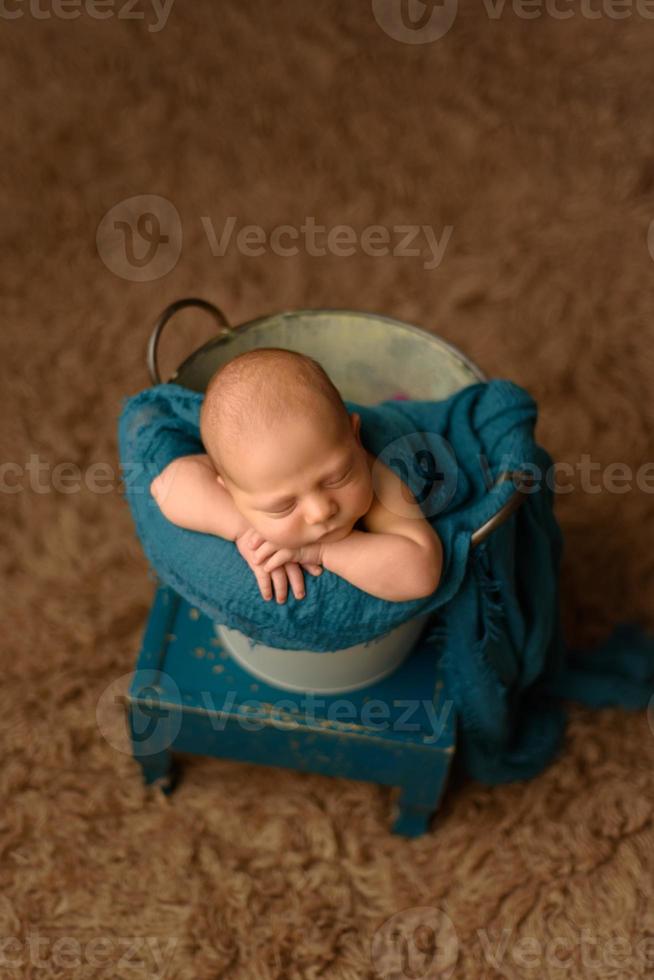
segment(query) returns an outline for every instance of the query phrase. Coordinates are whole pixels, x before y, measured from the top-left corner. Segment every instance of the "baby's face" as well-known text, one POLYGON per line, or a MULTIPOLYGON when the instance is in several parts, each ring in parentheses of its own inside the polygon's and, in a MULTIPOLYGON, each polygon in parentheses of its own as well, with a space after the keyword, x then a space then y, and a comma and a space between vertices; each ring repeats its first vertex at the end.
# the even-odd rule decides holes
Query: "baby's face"
POLYGON ((357 520, 370 510, 374 495, 370 466, 359 435, 360 417, 356 413, 350 417, 351 431, 345 437, 332 420, 325 418, 320 420, 303 418, 284 422, 273 434, 255 442, 237 458, 232 455, 229 460, 230 478, 218 476, 218 482, 230 492, 237 508, 253 527, 268 540, 282 547, 297 548, 320 541, 329 542, 340 540, 349 534, 357 520))

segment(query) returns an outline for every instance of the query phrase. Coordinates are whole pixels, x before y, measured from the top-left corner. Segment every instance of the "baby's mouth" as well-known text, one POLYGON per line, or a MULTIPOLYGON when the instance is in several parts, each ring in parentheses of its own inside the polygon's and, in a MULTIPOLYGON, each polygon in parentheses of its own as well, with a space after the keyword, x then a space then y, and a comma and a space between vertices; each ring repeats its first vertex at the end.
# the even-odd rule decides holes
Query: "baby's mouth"
POLYGON ((320 541, 334 533, 334 531, 338 529, 334 528, 321 534, 315 539, 314 538, 314 543, 316 543, 320 541))
POLYGON ((326 532, 317 539, 318 542, 338 533, 346 530, 346 525, 339 525, 326 532))

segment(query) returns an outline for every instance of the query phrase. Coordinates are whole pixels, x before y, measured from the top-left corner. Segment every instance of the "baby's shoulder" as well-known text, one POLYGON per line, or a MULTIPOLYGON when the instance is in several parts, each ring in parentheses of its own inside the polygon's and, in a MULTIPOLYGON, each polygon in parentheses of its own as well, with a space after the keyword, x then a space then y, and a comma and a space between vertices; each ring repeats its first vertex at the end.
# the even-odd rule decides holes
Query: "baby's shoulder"
POLYGON ((366 450, 366 455, 370 470, 374 493, 372 502, 369 509, 362 519, 368 531, 379 531, 387 523, 390 515, 407 515, 407 507, 418 515, 422 516, 418 505, 409 487, 395 471, 387 465, 378 457, 366 450))

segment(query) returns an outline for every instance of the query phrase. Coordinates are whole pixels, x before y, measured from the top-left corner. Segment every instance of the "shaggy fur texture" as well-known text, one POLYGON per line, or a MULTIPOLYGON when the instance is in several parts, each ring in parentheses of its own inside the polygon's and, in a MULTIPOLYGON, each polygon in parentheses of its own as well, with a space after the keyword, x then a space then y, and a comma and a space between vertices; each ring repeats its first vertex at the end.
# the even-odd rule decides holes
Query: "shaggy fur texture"
MULTIPOLYGON (((379 311, 421 325, 459 346, 491 375, 511 378, 531 390, 541 406, 537 435, 557 461, 641 466, 652 452, 654 266, 646 241, 654 210, 652 23, 633 11, 626 17, 521 18, 508 7, 493 19, 481 3, 463 2, 448 34, 432 44, 403 45, 380 30, 368 3, 177 0, 162 31, 149 32, 155 14, 142 0, 143 21, 118 16, 40 19, 24 4, 21 17, 1 22, 4 109, 2 178, 2 459, 18 465, 3 475, 23 490, 2 495, 3 679, 0 689, 0 936, 12 938, 0 976, 315 979, 358 980, 375 976, 374 935, 400 909, 440 909, 456 930, 457 978, 645 976, 654 961, 651 893, 654 868, 654 734, 645 714, 571 707, 565 752, 537 780, 490 789, 454 776, 429 834, 411 841, 388 834, 394 792, 383 787, 211 759, 185 758, 184 780, 170 799, 144 787, 121 737, 120 711, 103 694, 131 672, 154 588, 117 477, 116 421, 122 398, 148 385, 143 352, 154 319, 167 302, 192 293, 214 300, 235 323, 281 309, 329 306, 379 311), (424 225, 454 228, 440 266, 426 270, 424 256, 275 255, 211 254, 202 216, 219 234, 229 215, 242 224, 300 226, 310 215, 322 226, 424 225), (109 269, 107 239, 95 235, 106 211, 128 197, 157 194, 175 204, 184 230, 181 256, 173 269, 154 281, 129 281, 109 269), (69 492, 56 464, 69 460, 85 475, 94 462, 111 466, 107 492, 69 492)), ((566 540, 561 602, 570 644, 588 647, 619 619, 636 618, 653 628, 652 491, 584 492, 578 473, 556 503, 566 540)), ((212 334, 206 318, 183 317, 161 346, 165 373, 212 334)), ((429 912, 420 933, 405 926, 406 976, 428 975, 429 912)))

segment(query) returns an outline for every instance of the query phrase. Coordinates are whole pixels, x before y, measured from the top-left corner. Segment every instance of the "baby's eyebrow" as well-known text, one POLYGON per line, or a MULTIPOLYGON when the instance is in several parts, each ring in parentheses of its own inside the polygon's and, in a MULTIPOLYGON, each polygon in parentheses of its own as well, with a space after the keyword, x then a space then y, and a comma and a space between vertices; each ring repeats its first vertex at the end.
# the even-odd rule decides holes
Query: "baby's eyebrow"
MULTIPOLYGON (((352 459, 350 454, 346 459, 341 462, 341 464, 329 471, 329 473, 323 476, 319 482, 323 482, 337 476, 343 475, 347 468, 351 467, 352 459)), ((266 510, 283 504, 292 502, 295 498, 293 495, 274 499, 266 502, 259 502, 255 509, 259 509, 266 510)))

